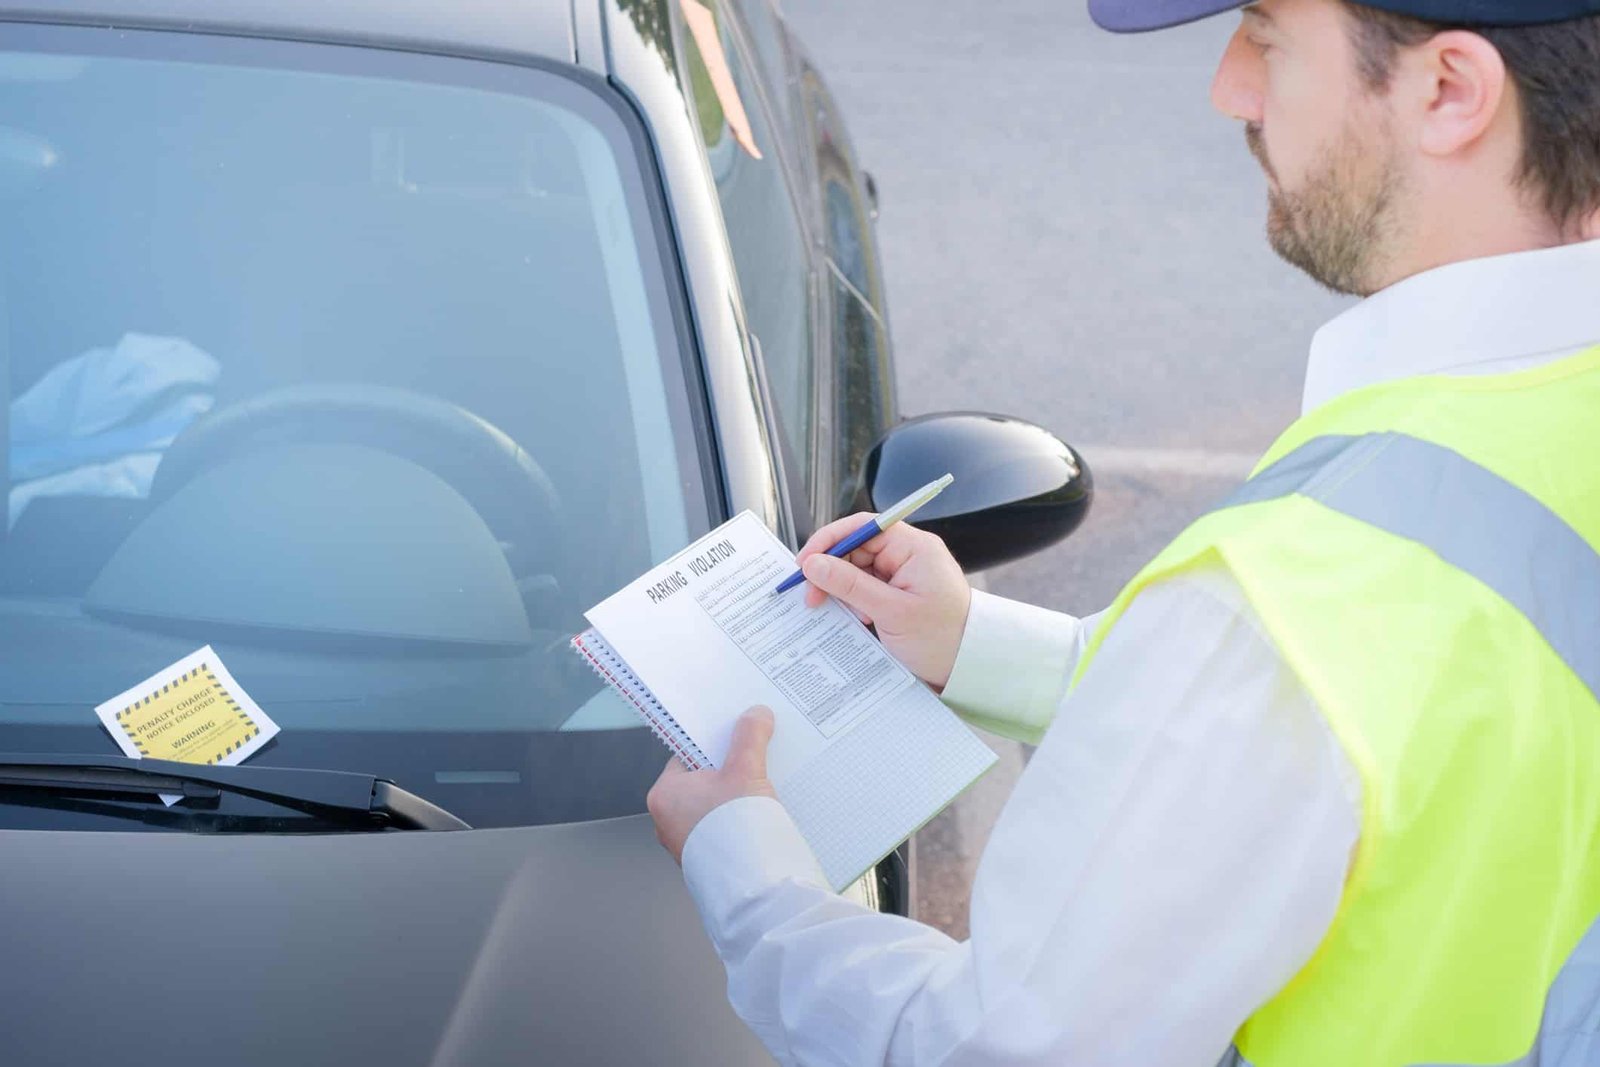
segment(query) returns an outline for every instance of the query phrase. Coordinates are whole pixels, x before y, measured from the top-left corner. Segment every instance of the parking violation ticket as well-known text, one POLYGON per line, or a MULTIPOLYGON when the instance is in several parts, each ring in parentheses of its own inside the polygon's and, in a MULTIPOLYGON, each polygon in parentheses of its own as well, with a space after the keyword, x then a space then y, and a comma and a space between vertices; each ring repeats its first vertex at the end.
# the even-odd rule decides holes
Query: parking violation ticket
MULTIPOLYGON (((209 645, 95 707, 96 714, 127 757, 152 758, 207 765, 236 765, 250 756, 278 734, 280 728, 241 688, 209 645)), ((182 797, 162 794, 162 800, 170 806, 182 797)))

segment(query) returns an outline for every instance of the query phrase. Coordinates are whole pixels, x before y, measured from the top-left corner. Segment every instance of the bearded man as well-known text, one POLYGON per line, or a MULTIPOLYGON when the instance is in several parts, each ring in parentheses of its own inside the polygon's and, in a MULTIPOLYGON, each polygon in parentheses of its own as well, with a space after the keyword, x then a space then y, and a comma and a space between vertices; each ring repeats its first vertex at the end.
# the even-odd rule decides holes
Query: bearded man
POLYGON ((856 515, 821 529, 801 553, 812 603, 832 594, 872 621, 887 647, 971 720, 1039 745, 997 826, 976 877, 967 943, 834 897, 764 777, 771 716, 752 711, 721 769, 691 773, 670 765, 649 798, 662 842, 677 857, 728 974, 733 1005, 782 1063, 1330 1067, 1464 1064, 1569 1067, 1600 1060, 1600 304, 1600 0, 1233 0, 1089 0, 1095 20, 1116 32, 1154 29, 1244 6, 1212 86, 1215 106, 1238 121, 1269 180, 1269 239, 1280 255, 1328 287, 1367 298, 1315 335, 1302 413, 1236 495, 1177 538, 1100 616, 1078 620, 972 591, 939 540, 901 523, 843 561, 819 553, 864 520, 856 515))

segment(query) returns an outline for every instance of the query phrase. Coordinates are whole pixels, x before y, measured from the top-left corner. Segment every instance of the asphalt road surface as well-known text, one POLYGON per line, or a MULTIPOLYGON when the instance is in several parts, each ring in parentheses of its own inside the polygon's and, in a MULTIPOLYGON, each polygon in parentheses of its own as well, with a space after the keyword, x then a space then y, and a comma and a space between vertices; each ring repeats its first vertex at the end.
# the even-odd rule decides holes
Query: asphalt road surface
MULTIPOLYGON (((1080 450, 1093 471, 1098 494, 1086 524, 1062 545, 984 576, 994 592, 1079 614, 1096 611, 1183 526, 1229 492, 1298 409, 1306 348, 1315 328, 1345 306, 1278 261, 1263 241, 1265 184, 1236 124, 1214 113, 1207 98, 1211 74, 1236 20, 1231 15, 1156 35, 1113 37, 1091 26, 1081 0, 994 0, 981 4, 933 0, 783 0, 783 9, 829 82, 849 122, 859 157, 880 187, 882 241, 903 413, 976 408, 1016 415, 1050 428, 1080 450)), ((990 829, 1026 757, 1015 745, 998 743, 1004 764, 919 835, 919 916, 960 938, 966 935, 970 879, 990 829)))

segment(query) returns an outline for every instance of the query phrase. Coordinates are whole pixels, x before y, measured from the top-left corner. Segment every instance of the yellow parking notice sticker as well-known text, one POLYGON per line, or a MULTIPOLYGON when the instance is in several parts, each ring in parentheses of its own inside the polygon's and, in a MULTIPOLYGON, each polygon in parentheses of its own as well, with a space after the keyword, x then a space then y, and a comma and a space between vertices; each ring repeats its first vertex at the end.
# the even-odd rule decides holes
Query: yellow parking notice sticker
POLYGON ((253 754, 278 733, 279 728, 242 689, 208 645, 96 707, 96 713, 126 755, 208 765, 234 765, 253 754))

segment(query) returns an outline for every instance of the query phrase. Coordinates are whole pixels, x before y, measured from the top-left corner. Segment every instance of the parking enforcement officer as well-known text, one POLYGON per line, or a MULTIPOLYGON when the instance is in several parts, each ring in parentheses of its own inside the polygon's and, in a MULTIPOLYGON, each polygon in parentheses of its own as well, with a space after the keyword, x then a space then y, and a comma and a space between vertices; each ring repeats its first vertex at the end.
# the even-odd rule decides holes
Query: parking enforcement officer
MULTIPOLYGON (((845 561, 815 554, 862 520, 857 515, 822 529, 804 550, 806 579, 872 619, 884 643, 964 715, 1040 746, 997 825, 973 886, 970 941, 958 943, 910 920, 868 912, 832 894, 763 775, 770 715, 748 714, 724 768, 692 774, 670 766, 651 793, 651 809, 729 972, 732 1004, 781 1062, 804 1064, 1096 1064, 1288 1067, 1600 1064, 1600 374, 1600 0, 1265 0, 1245 8, 1212 85, 1215 106, 1238 120, 1269 181, 1269 238, 1281 256, 1331 288, 1367 297, 1314 337, 1303 411, 1235 497, 1184 532, 1100 616, 1080 621, 972 591, 938 539, 901 524, 845 561)), ((1243 6, 1236 0, 1089 0, 1095 20, 1116 31, 1153 29, 1243 6)))

